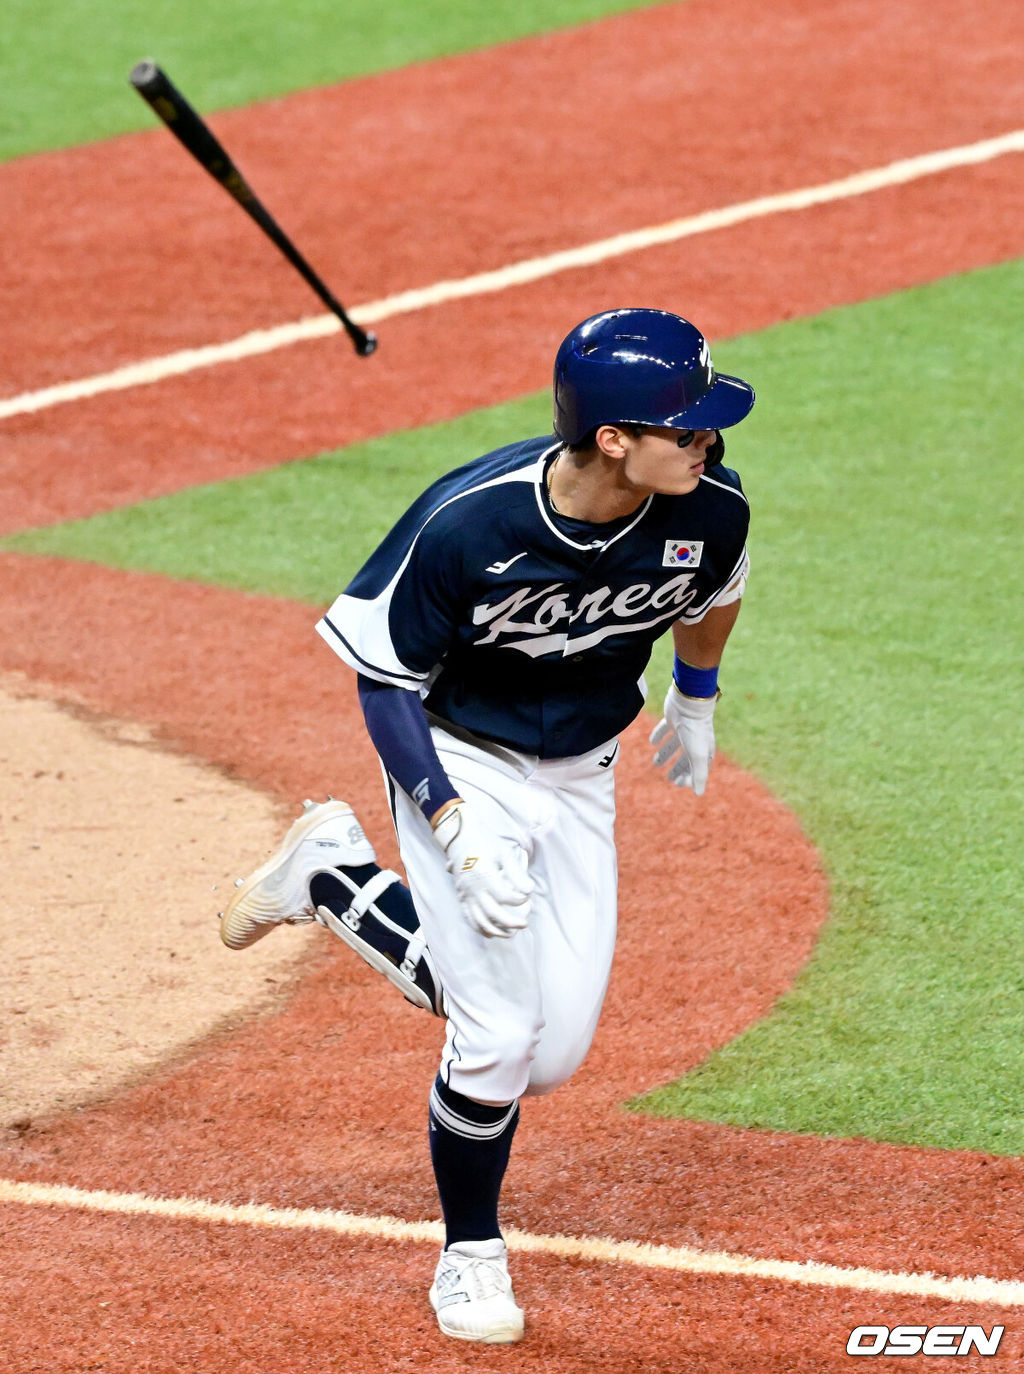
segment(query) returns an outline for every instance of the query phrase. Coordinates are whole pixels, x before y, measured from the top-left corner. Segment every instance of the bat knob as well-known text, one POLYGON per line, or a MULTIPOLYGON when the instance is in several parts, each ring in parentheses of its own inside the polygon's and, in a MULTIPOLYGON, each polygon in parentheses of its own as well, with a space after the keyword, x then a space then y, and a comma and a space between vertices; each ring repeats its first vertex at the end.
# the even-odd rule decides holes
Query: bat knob
POLYGON ((378 340, 376 335, 371 331, 364 331, 364 335, 362 339, 356 343, 356 350, 359 356, 363 357, 367 357, 375 351, 378 345, 378 340))
POLYGON ((152 59, 144 59, 134 66, 129 77, 130 84, 142 93, 152 88, 161 75, 159 67, 152 59))

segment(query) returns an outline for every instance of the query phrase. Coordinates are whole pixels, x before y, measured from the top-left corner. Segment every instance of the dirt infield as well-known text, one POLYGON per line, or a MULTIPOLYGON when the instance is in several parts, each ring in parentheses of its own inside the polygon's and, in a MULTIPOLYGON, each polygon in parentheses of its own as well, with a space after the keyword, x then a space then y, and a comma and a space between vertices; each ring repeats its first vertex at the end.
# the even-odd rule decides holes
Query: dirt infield
MULTIPOLYGON (((215 124, 317 263, 344 263, 352 299, 368 299, 687 213, 1006 131, 1024 123, 1019 73, 1020 16, 1007 6, 828 4, 694 1, 275 103, 272 122, 238 112, 215 124), (335 206, 373 205, 373 229, 335 206), (318 149, 316 177, 299 148, 318 149)), ((627 735, 619 781, 623 932, 606 1013, 590 1060, 563 1093, 526 1106, 509 1178, 507 1222, 529 1232, 604 1235, 882 1269, 1016 1276, 1024 1259, 1018 1219, 1022 1161, 649 1120, 624 1111, 623 1100, 690 1067, 766 1011, 807 959, 827 906, 819 862, 792 817, 753 780, 722 759, 705 800, 678 796, 650 774, 641 722, 627 735)), ((537 1256, 517 1258, 517 1288, 530 1313, 529 1338, 512 1352, 455 1348, 438 1337, 422 1295, 432 1256, 420 1246, 4 1206, 2 1349, 12 1371, 275 1371, 459 1369, 592 1370, 824 1371, 846 1367, 845 1334, 858 1323, 1007 1321, 996 1306, 797 1289, 784 1282, 671 1274, 537 1256)), ((728 230, 511 291, 396 319, 367 364, 332 340, 3 423, 2 527, 45 523, 295 457, 352 438, 446 416, 544 385, 553 343, 575 319, 624 298, 690 310, 715 337, 1022 253, 1016 157, 854 201, 728 230)), ((88 1187, 433 1218, 436 1209, 424 1142, 424 1104, 440 1028, 393 996, 380 1001, 372 976, 323 935, 290 997, 271 1015, 232 1027, 223 991, 209 991, 213 1030, 190 1022, 184 1041, 203 1043, 105 1101, 83 1080, 50 1101, 84 1103, 0 1139, 0 1176, 88 1187)), ((250 867, 268 819, 308 794, 345 793, 393 864, 388 816, 348 679, 313 634, 311 608, 163 579, 0 555, 0 667, 107 719, 140 723, 160 749, 213 766, 246 829, 201 827, 225 872, 250 867)), ((162 132, 0 167, 0 186, 24 207, 6 246, 23 269, 0 350, 7 394, 302 314, 309 298, 162 132), (182 238, 167 240, 160 206, 179 206, 182 238)), ((165 839, 179 785, 159 782, 149 825, 165 839)), ((172 853, 185 856, 194 837, 176 832, 172 853)), ((1011 1330, 999 1358, 1021 1353, 1011 1330)), ((79 848, 70 870, 90 881, 79 848)), ((252 950, 230 966, 251 975, 252 950)), ((201 900, 181 894, 189 922, 201 900)))
POLYGON ((310 952, 308 938, 274 946, 264 942, 243 965, 216 942, 212 915, 235 875, 225 866, 227 855, 246 846, 255 854, 276 844, 283 811, 266 796, 184 756, 154 745, 151 730, 65 702, 60 707, 40 697, 41 688, 22 677, 0 677, 0 766, 6 779, 0 835, 0 869, 5 874, 3 907, 0 912, 5 958, 0 971, 0 1038, 6 1063, 0 1087, 0 1129, 26 1130, 32 1122, 111 1093, 182 1053, 213 1031, 242 1023, 285 997, 310 952))

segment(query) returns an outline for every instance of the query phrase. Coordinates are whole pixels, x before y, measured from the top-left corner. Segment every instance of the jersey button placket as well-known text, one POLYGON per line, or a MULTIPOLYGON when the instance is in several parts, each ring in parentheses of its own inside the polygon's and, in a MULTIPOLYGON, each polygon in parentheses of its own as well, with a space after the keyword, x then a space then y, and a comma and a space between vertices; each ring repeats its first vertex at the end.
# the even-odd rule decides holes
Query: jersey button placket
MULTIPOLYGON (((597 556, 586 569, 581 572, 574 589, 575 595, 575 604, 577 608, 588 593, 594 589, 600 579, 595 576, 596 566, 605 550, 603 546, 597 556)), ((581 653, 575 653, 570 655, 565 655, 569 662, 580 663, 584 661, 585 655, 581 653)), ((573 626, 569 626, 569 634, 571 635, 573 626)))

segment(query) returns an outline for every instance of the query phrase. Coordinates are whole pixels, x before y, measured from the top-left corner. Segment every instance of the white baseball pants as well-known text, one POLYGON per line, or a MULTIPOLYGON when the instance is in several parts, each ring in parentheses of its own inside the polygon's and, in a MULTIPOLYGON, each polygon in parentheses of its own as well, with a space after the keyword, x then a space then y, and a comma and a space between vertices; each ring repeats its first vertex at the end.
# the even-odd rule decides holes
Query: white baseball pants
POLYGON ((455 1091, 482 1103, 505 1104, 523 1095, 547 1093, 568 1079, 582 1062, 593 1038, 609 979, 616 934, 617 859, 614 844, 614 764, 618 754, 617 741, 571 759, 542 760, 505 749, 485 749, 433 725, 432 734, 442 765, 466 802, 527 868, 533 883, 528 927, 507 939, 482 937, 464 918, 442 854, 421 811, 402 790, 394 789, 395 825, 412 897, 446 995, 447 1035, 442 1057, 442 1077, 455 1091))

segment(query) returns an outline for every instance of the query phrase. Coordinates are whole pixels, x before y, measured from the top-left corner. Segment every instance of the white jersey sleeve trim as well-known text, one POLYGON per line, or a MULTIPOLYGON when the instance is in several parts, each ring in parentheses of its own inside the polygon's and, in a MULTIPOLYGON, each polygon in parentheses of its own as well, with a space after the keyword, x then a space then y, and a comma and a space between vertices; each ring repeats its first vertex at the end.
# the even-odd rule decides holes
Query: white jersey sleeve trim
POLYGON ((743 598, 750 569, 750 560, 745 550, 742 563, 739 571, 712 600, 709 607, 721 607, 729 605, 743 598))
POLYGON ((342 660, 361 674, 381 683, 416 690, 429 674, 415 672, 402 664, 395 653, 387 629, 387 603, 378 598, 371 602, 363 601, 341 594, 315 627, 317 632, 342 660), (359 652, 352 643, 353 638, 358 641, 364 652, 359 652), (383 635, 379 626, 383 610, 383 635), (345 624, 345 633, 338 624, 345 624), (373 660, 365 655, 372 652, 373 660))
POLYGON ((678 619, 688 624, 699 623, 712 607, 728 605, 740 599, 745 589, 750 562, 745 546, 736 564, 722 587, 715 592, 703 603, 688 608, 678 619))
POLYGON ((431 512, 412 539, 399 567, 383 590, 371 599, 356 598, 345 593, 339 595, 315 628, 328 645, 350 666, 360 673, 382 683, 417 690, 427 681, 436 665, 423 672, 413 670, 398 657, 392 639, 389 622, 390 605, 396 588, 410 562, 421 535, 434 517, 453 503, 480 491, 510 483, 534 480, 538 461, 525 467, 478 484, 454 495, 431 512))

